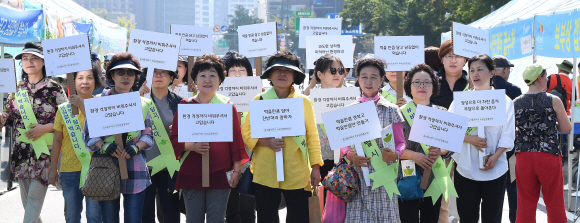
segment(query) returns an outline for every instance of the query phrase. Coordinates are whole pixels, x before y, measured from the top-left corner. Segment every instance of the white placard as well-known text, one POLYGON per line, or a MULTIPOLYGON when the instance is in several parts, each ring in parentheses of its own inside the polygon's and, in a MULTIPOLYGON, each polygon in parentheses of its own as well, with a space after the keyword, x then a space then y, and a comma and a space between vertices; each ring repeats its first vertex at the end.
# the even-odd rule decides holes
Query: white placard
POLYGON ((239 54, 244 55, 249 58, 254 57, 268 56, 276 54, 277 50, 277 41, 276 22, 271 22, 269 23, 264 23, 251 25, 241 26, 238 27, 238 32, 239 54))
POLYGON ((111 135, 135 131, 139 131, 145 129, 140 97, 138 92, 132 92, 121 94, 94 98, 84 100, 86 112, 87 110, 86 118, 91 138, 111 135))
POLYGON ((314 62, 319 58, 327 54, 331 54, 341 59, 342 62, 345 68, 353 68, 353 48, 352 35, 337 35, 335 36, 310 36, 306 37, 306 49, 307 69, 314 69, 314 62))
POLYGON ((299 37, 299 48, 307 48, 306 37, 309 36, 336 36, 341 35, 342 31, 342 19, 332 19, 310 18, 300 18, 299 37))
POLYGON ((233 138, 232 104, 178 104, 178 142, 232 142, 233 138))
POLYGON ((310 98, 313 103, 315 114, 317 124, 323 123, 322 114, 331 111, 339 109, 347 106, 355 102, 360 95, 360 89, 357 87, 351 87, 349 88, 337 88, 315 89, 311 90, 310 98))
POLYGON ((499 89, 495 90, 469 91, 454 92, 453 113, 469 117, 469 127, 498 126, 506 125, 507 121, 506 112, 506 100, 505 89, 499 89))
POLYGON ((289 136, 303 136, 306 132, 305 128, 304 109, 304 99, 300 98, 292 98, 288 99, 256 100, 250 102, 251 138, 267 138, 272 137, 279 138, 289 136))
MULTIPOLYGON (((17 86, 14 60, 12 59, 0 59, 0 93, 15 93, 16 91, 16 84, 17 86)), ((2 100, 1 97, 0 100, 2 100)))
MULTIPOLYGON (((142 67, 148 67, 147 78, 147 87, 151 88, 154 68, 162 69, 172 71, 176 70, 181 41, 181 36, 169 34, 132 29, 131 29, 128 51, 137 57, 142 67)), ((149 93, 144 96, 149 98, 149 93)))
POLYGON ((380 138, 381 128, 380 123, 374 102, 371 101, 354 105, 322 114, 322 118, 324 122, 329 142, 333 150, 352 145, 360 144, 365 141, 373 139, 380 138))
POLYGON ((470 58, 477 55, 482 54, 489 55, 489 31, 454 22, 453 21, 452 34, 453 44, 453 48, 454 54, 470 58))
POLYGON ((256 95, 262 93, 262 80, 257 76, 253 76, 249 77, 226 77, 224 82, 220 85, 217 91, 220 94, 230 98, 230 101, 235 105, 238 112, 245 112, 249 110, 249 102, 253 100, 256 95))
POLYGON ((374 36, 374 47, 375 57, 383 59, 387 62, 386 71, 410 71, 414 66, 425 62, 424 43, 424 36, 374 36))
POLYGON ((47 76, 51 76, 56 75, 87 70, 91 70, 92 68, 90 56, 90 46, 88 40, 88 36, 84 34, 42 41, 45 65, 47 76))
POLYGON ((190 56, 201 56, 205 54, 212 53, 212 44, 213 46, 212 38, 213 32, 212 27, 203 27, 197 26, 181 25, 171 24, 170 28, 171 34, 181 36, 181 44, 180 48, 179 55, 190 56))
POLYGON ((409 136, 409 140, 459 153, 461 150, 465 133, 467 129, 468 117, 441 110, 422 105, 418 105, 414 117, 413 126, 409 136))

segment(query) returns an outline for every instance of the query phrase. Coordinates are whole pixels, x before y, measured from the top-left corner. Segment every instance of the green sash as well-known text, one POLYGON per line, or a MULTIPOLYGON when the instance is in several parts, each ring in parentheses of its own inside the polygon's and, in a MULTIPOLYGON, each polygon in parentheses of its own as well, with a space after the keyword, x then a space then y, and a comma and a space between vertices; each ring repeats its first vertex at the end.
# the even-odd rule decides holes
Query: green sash
MULTIPOLYGON (((432 170, 435 178, 425 193, 423 197, 432 197, 433 205, 437 201, 439 196, 443 195, 445 200, 448 202, 449 200, 449 195, 453 195, 458 198, 458 196, 453 183, 450 176, 451 169, 453 162, 453 160, 447 168, 441 157, 438 157, 433 165, 432 170)), ((414 102, 408 102, 405 106, 401 107, 401 111, 409 125, 412 126, 416 109, 416 106, 414 102)), ((429 154, 429 146, 421 143, 421 146, 425 154, 429 154)))
MULTIPOLYGON (((220 94, 216 93, 215 93, 214 97, 210 100, 209 104, 223 104, 230 103, 229 98, 220 94)), ((180 165, 183 164, 184 161, 188 155, 189 155, 190 151, 185 151, 183 157, 179 160, 180 165)), ((191 100, 193 100, 192 98, 191 100)))
POLYGON ((383 161, 382 153, 375 140, 373 139, 362 143, 363 149, 366 157, 370 157, 372 166, 376 171, 368 175, 369 178, 373 180, 372 186, 372 190, 384 185, 385 190, 392 201, 393 197, 394 199, 393 193, 400 195, 396 182, 398 174, 398 162, 394 162, 393 164, 389 165, 383 161))
POLYGON ((382 89, 382 95, 385 99, 394 104, 396 104, 397 100, 394 95, 391 94, 388 90, 384 89, 382 89))
MULTIPOLYGON (((293 139, 300 149, 305 157, 308 164, 310 170, 311 167, 308 155, 308 150, 306 142, 306 137, 304 136, 294 136, 293 139)), ((279 99, 276 93, 275 92, 274 88, 272 88, 267 91, 261 95, 261 98, 265 100, 275 99, 279 99)))
POLYGON ((41 136, 38 140, 34 141, 31 140, 26 137, 25 132, 29 131, 32 125, 38 124, 34 113, 32 107, 28 93, 28 90, 24 89, 19 89, 15 96, 15 99, 17 102, 18 109, 22 119, 25 129, 17 128, 20 134, 20 136, 15 140, 22 142, 32 144, 37 159, 44 153, 50 155, 48 145, 52 145, 54 133, 46 133, 41 136))
POLYGON ((179 161, 176 159, 172 144, 166 131, 162 121, 159 114, 158 110, 152 100, 147 99, 142 97, 141 99, 142 106, 144 116, 146 116, 147 112, 150 112, 151 116, 152 126, 152 133, 154 137, 156 145, 157 145, 160 152, 160 156, 158 156, 151 160, 147 162, 147 165, 152 167, 151 175, 153 175, 166 167, 172 179, 174 172, 179 171, 180 165, 179 161))
POLYGON ((67 102, 60 105, 59 110, 69 134, 70 140, 74 151, 76 156, 80 162, 82 167, 81 170, 81 175, 79 185, 79 189, 83 186, 89 167, 91 160, 91 156, 88 152, 85 146, 84 142, 82 138, 82 128, 77 116, 72 115, 71 105, 67 102))

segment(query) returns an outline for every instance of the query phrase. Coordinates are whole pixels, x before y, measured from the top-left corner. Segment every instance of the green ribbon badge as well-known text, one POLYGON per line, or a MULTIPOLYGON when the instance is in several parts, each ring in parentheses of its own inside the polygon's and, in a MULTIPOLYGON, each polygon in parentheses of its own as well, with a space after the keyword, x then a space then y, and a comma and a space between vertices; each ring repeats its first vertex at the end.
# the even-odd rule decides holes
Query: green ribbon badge
POLYGON ((150 113, 152 122, 152 132, 155 142, 159 149, 160 155, 151 160, 147 162, 147 165, 152 167, 152 171, 151 176, 166 168, 167 168, 171 178, 175 172, 179 171, 180 167, 180 163, 176 158, 171 141, 160 117, 159 113, 153 101, 145 98, 141 98, 142 108, 144 116, 146 116, 148 111, 150 113))
POLYGON ((399 195, 401 195, 395 182, 397 178, 398 174, 398 161, 390 165, 383 161, 382 154, 374 139, 362 143, 363 149, 367 157, 370 157, 372 166, 375 170, 375 172, 369 174, 368 177, 373 180, 372 185, 372 190, 384 186, 386 192, 390 199, 392 200, 394 197, 393 193, 399 195))
POLYGON ((64 103, 59 106, 59 110, 69 134, 70 140, 74 151, 76 156, 81 164, 81 175, 79 185, 80 189, 84 184, 85 179, 88 172, 91 160, 91 156, 89 152, 86 148, 84 142, 82 138, 82 128, 77 116, 72 115, 72 111, 70 103, 64 103))
POLYGON ((37 159, 44 153, 50 155, 48 145, 52 145, 53 134, 43 134, 40 138, 35 141, 31 141, 25 136, 25 132, 29 131, 32 125, 38 124, 31 105, 30 100, 27 89, 19 89, 17 93, 15 98, 17 102, 18 109, 25 127, 27 128, 25 129, 16 128, 20 132, 20 136, 15 140, 31 144, 34 150, 37 159))

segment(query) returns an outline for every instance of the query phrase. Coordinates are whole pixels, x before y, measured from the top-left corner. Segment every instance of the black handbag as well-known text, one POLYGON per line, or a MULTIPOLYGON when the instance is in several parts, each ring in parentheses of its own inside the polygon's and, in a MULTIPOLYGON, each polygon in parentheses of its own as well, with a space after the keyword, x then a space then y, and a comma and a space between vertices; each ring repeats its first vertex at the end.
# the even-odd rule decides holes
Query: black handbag
MULTIPOLYGON (((253 196, 254 194, 253 178, 253 174, 252 174, 249 166, 244 172, 237 186, 237 191, 240 193, 251 195, 253 196)), ((249 162, 251 162, 253 157, 253 151, 252 153, 249 162)))

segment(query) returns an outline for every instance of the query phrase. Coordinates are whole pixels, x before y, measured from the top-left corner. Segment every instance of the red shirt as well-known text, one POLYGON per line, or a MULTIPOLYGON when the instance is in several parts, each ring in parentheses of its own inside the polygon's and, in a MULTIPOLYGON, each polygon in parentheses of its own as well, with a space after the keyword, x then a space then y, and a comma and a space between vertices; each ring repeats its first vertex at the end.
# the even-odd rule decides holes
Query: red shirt
MULTIPOLYGON (((233 131, 233 142, 210 142, 209 145, 210 187, 202 187, 202 155, 196 152, 191 151, 182 164, 177 177, 176 189, 208 190, 213 189, 228 189, 230 188, 226 175, 227 171, 233 170, 233 163, 240 160, 242 164, 250 160, 245 150, 244 143, 241 135, 240 122, 237 113, 236 107, 232 105, 233 131)), ((180 159, 184 152, 184 143, 178 143, 178 116, 179 112, 176 109, 170 139, 173 146, 176 157, 180 159)), ((183 99, 179 104, 200 104, 192 99, 183 99)))
MULTIPOLYGON (((567 75, 563 74, 557 74, 561 76, 560 77, 561 84, 567 94, 567 99, 566 104, 567 108, 566 113, 567 111, 567 115, 570 115, 570 107, 572 95, 572 82, 570 78, 567 75)), ((557 79, 556 74, 553 74, 549 76, 549 80, 550 84, 548 88, 547 92, 550 92, 553 88, 557 86, 557 79)))

